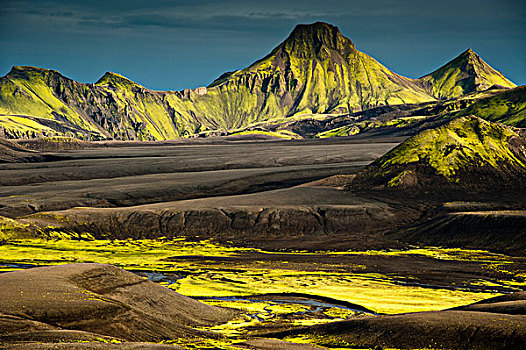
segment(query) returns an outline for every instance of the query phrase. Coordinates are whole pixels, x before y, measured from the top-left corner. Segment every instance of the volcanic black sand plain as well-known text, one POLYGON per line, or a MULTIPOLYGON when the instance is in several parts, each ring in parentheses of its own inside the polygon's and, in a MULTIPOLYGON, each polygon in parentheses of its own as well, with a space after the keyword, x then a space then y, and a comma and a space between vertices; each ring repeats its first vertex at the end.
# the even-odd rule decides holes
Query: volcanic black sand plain
POLYGON ((0 347, 8 349, 190 348, 205 349, 418 348, 519 349, 526 340, 524 300, 526 260, 524 256, 525 210, 523 192, 515 190, 496 193, 458 190, 393 192, 348 187, 356 173, 403 141, 399 138, 344 138, 296 141, 256 140, 232 137, 170 142, 105 142, 55 147, 39 141, 20 141, 16 161, 0 164, 2 233, 1 260, 0 347))

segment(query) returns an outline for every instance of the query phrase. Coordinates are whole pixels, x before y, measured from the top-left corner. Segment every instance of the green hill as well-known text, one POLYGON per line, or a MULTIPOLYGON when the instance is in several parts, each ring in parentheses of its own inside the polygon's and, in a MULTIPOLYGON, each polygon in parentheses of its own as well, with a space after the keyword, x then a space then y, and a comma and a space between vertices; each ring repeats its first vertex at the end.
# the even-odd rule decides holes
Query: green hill
POLYGON ((353 180, 354 185, 371 188, 422 188, 431 187, 437 189, 448 185, 477 189, 523 186, 526 181, 526 138, 513 129, 497 123, 489 122, 474 116, 466 116, 457 118, 437 128, 426 130, 410 138, 370 165, 353 180))
POLYGON ((186 112, 184 106, 186 102, 181 93, 171 92, 158 92, 147 89, 115 73, 107 73, 95 84, 83 84, 65 77, 56 71, 32 67, 13 67, 9 74, 0 80, 0 135, 2 131, 6 137, 32 137, 58 135, 72 136, 89 139, 97 139, 112 138, 124 140, 152 140, 175 139, 194 131, 198 121, 186 112), (180 112, 175 112, 176 107, 180 112))
POLYGON ((226 97, 226 101, 236 101, 237 96, 244 96, 243 105, 231 109, 225 108, 224 113, 230 120, 228 127, 239 127, 244 122, 252 122, 256 119, 268 119, 285 115, 340 113, 347 113, 371 108, 380 105, 434 101, 416 82, 392 72, 369 56, 357 50, 352 41, 341 34, 338 28, 324 23, 318 22, 311 25, 298 25, 287 39, 272 51, 269 55, 243 70, 234 72, 221 77, 208 87, 221 91, 221 95, 226 97), (251 113, 240 115, 235 111, 240 108, 251 113))

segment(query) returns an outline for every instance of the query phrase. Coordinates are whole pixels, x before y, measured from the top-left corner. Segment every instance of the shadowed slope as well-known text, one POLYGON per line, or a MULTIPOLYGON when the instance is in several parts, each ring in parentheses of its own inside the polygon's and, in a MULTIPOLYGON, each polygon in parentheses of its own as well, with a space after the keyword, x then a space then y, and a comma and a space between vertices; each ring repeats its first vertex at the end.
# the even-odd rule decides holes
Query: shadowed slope
MULTIPOLYGON (((368 347, 407 348, 472 349, 483 350, 488 349, 520 349, 526 341, 526 317, 521 310, 513 309, 520 313, 509 312, 498 306, 497 299, 471 305, 454 310, 449 310, 434 312, 411 313, 398 315, 361 318, 328 324, 297 329, 270 335, 277 338, 304 336, 316 344, 333 347, 342 346, 368 347), (487 305, 484 311, 479 305, 487 305)), ((524 302, 524 293, 514 293, 520 301, 516 301, 517 305, 524 302)))

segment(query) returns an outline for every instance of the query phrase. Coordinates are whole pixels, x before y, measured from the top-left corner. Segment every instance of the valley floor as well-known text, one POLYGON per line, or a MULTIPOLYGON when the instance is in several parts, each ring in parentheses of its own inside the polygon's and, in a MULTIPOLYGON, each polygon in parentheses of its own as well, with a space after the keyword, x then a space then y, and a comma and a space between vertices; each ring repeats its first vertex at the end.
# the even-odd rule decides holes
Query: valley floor
MULTIPOLYGON (((467 336, 464 348, 485 349, 486 340, 504 341, 502 348, 526 338, 526 320, 523 295, 526 288, 526 233, 526 207, 522 193, 493 196, 477 193, 462 195, 443 193, 400 194, 352 191, 346 188, 346 179, 397 144, 391 139, 361 140, 343 139, 278 142, 256 142, 240 141, 108 144, 102 147, 48 152, 44 162, 0 163, 0 267, 7 282, 17 270, 32 271, 36 283, 47 276, 35 267, 82 263, 108 263, 136 274, 123 279, 132 281, 137 275, 208 305, 238 310, 213 322, 196 322, 186 336, 166 335, 164 346, 205 349, 277 349, 312 348, 316 345, 337 348, 375 347, 394 348, 422 347, 450 348, 456 337, 467 336), (511 298, 515 295, 518 303, 489 311, 474 305, 469 314, 461 307, 492 298, 511 298), (405 343, 396 334, 419 333, 405 343), (478 340, 466 335, 473 330, 479 334, 478 340), (355 334, 370 334, 365 338, 356 338, 355 334), (429 324, 428 331, 417 327, 429 324)), ((95 335, 68 334, 67 342, 78 344, 87 339, 93 347, 128 348, 124 341, 152 341, 122 333, 109 334, 87 327, 88 319, 75 324, 74 316, 68 327, 46 318, 47 311, 30 312, 21 308, 15 312, 21 325, 38 319, 55 332, 72 329, 93 331, 95 335), (96 338, 98 333, 111 338, 96 338)), ((52 333, 30 332, 13 336, 13 320, 5 307, 0 314, 0 347, 26 349, 38 343, 41 348, 50 348, 65 340, 52 333)), ((88 288, 91 300, 115 300, 128 311, 139 305, 126 306, 121 299, 129 287, 113 286, 100 290, 74 277, 67 277, 67 288, 88 288)), ((21 298, 15 282, 4 290, 5 298, 21 298)), ((155 291, 163 296, 145 302, 166 307, 165 289, 155 291)), ((48 300, 39 302, 44 293, 33 300, 37 306, 54 307, 48 300)), ((88 314, 95 323, 101 314, 90 305, 88 314)), ((69 265, 73 270, 94 268, 69 265)), ((122 272, 105 271, 112 276, 122 272)))
MULTIPOLYGON (((123 268, 166 287, 210 305, 232 308, 240 311, 237 317, 226 323, 197 328, 218 333, 225 337, 219 339, 180 339, 170 342, 189 348, 229 348, 273 332, 284 331, 301 327, 340 321, 416 312, 435 311, 459 307, 500 295, 526 290, 526 259, 481 251, 427 247, 403 250, 355 251, 279 252, 219 245, 208 241, 190 241, 181 238, 169 241, 143 240, 106 241, 42 240, 17 240, 0 246, 0 268, 5 272, 44 266, 92 262, 110 264, 123 268)), ((326 344, 327 338, 316 339, 288 337, 290 341, 308 341, 314 344, 326 344)))

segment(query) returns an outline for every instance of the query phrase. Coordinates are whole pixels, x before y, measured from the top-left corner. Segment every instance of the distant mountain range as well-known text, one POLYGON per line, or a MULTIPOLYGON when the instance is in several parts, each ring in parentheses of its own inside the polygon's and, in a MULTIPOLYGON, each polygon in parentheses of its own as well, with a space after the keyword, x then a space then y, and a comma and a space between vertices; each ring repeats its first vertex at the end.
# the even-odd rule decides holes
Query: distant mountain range
MULTIPOLYGON (((94 84, 84 84, 65 77, 56 71, 33 67, 15 67, 5 76, 0 79, 0 135, 9 138, 30 138, 42 136, 63 135, 86 139, 153 140, 174 139, 196 135, 232 134, 236 131, 249 131, 261 123, 271 124, 349 115, 380 107, 437 103, 465 97, 476 92, 514 88, 514 84, 490 66, 470 49, 439 69, 419 79, 406 78, 391 71, 369 56, 357 50, 352 41, 342 35, 337 27, 324 23, 318 22, 310 25, 298 25, 286 40, 279 45, 268 55, 245 69, 224 74, 207 87, 177 91, 156 91, 150 90, 118 74, 108 72, 94 84)), ((306 137, 285 129, 274 132, 275 136, 306 137)), ((460 107, 464 108, 478 99, 474 98, 460 107)))

